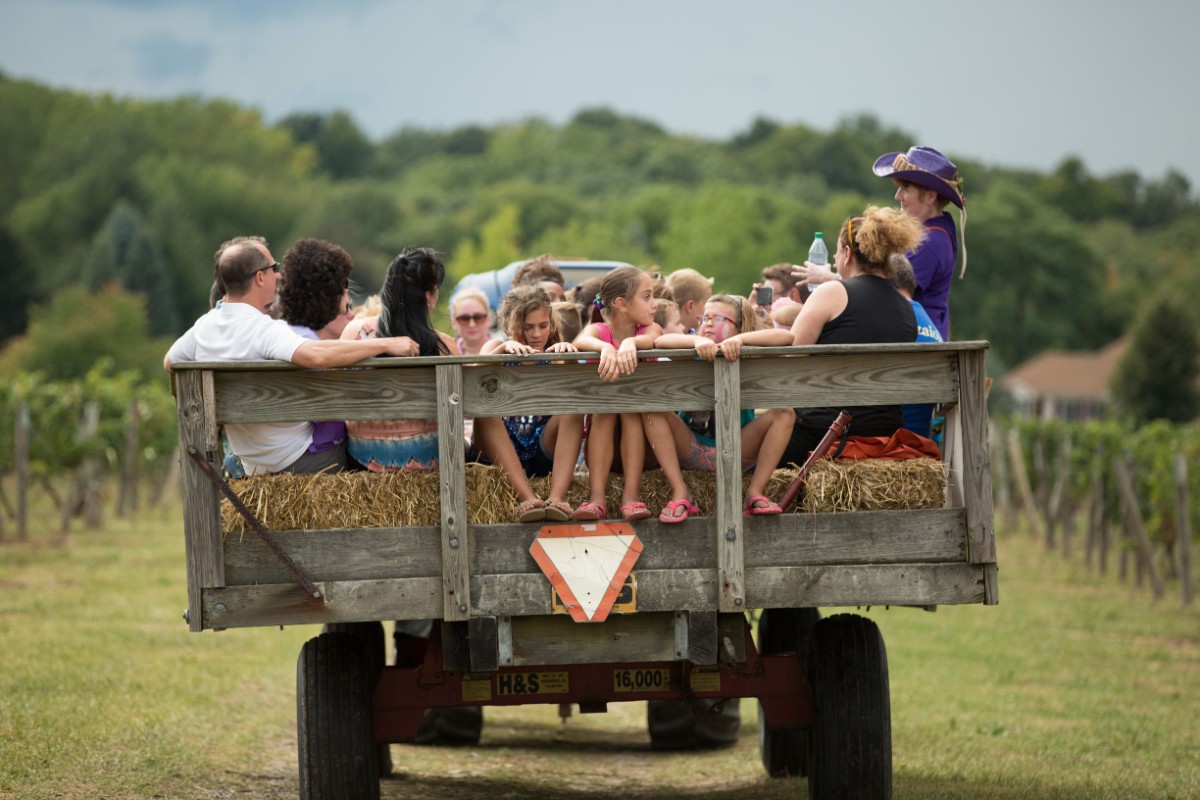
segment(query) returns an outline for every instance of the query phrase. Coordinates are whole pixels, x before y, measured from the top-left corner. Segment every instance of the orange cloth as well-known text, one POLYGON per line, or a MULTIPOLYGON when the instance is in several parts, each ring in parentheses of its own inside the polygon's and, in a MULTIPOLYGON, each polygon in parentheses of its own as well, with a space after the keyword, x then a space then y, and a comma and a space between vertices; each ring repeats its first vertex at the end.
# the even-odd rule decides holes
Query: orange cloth
POLYGON ((941 454, 935 442, 901 427, 892 436, 865 437, 853 436, 849 437, 845 446, 836 457, 840 460, 876 459, 893 460, 904 460, 918 458, 941 458, 941 454))

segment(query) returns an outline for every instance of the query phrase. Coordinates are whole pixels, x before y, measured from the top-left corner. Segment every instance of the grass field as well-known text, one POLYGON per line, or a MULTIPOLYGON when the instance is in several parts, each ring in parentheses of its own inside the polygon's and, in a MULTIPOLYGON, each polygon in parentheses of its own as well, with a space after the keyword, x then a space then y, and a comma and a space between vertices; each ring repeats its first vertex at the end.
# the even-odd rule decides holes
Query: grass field
MULTIPOLYGON (((0 544, 0 798, 182 798, 296 798, 294 668, 298 648, 314 628, 259 629, 190 635, 180 617, 186 602, 180 512, 175 508, 125 521, 109 519, 105 530, 76 532, 69 544, 0 544)), ((925 799, 1200 798, 1200 609, 1181 610, 1175 598, 1154 603, 1147 592, 1097 577, 1042 551, 1026 535, 1000 535, 1000 607, 943 607, 933 614, 909 609, 864 609, 883 629, 890 657, 896 797, 925 799)), ((743 738, 736 748, 715 753, 665 755, 649 751, 642 704, 610 705, 610 713, 559 720, 552 706, 489 710, 481 747, 469 750, 393 746, 399 775, 383 783, 384 798, 568 798, 755 799, 806 798, 803 781, 766 779, 758 760, 753 703, 743 702, 743 738)))

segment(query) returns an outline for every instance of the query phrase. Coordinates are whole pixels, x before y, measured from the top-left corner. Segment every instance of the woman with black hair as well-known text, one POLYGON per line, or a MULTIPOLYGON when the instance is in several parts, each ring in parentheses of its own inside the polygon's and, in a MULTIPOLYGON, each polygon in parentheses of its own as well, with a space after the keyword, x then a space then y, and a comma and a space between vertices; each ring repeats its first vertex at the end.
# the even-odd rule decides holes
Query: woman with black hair
MULTIPOLYGON (((436 306, 445 272, 439 253, 429 248, 406 248, 390 264, 381 293, 381 311, 378 317, 367 317, 350 323, 343 332, 343 338, 408 337, 418 343, 420 356, 459 355, 454 338, 435 329, 429 319, 436 306)), ((347 422, 350 455, 370 471, 423 470, 437 469, 439 461, 437 419, 363 420, 347 422)), ((545 503, 533 493, 516 452, 499 418, 478 418, 474 424, 475 448, 503 469, 518 499, 515 515, 522 523, 544 519, 545 503)))
MULTIPOLYGON (((436 305, 440 286, 444 278, 444 268, 436 252, 426 248, 407 248, 390 263, 381 294, 381 313, 376 317, 366 317, 352 321, 342 332, 342 338, 361 339, 406 336, 417 342, 421 356, 458 354, 453 339, 433 329, 429 314, 436 305)), ((347 422, 350 456, 371 471, 411 470, 416 471, 436 469, 438 465, 437 419, 396 419, 392 420, 353 420, 347 422)))

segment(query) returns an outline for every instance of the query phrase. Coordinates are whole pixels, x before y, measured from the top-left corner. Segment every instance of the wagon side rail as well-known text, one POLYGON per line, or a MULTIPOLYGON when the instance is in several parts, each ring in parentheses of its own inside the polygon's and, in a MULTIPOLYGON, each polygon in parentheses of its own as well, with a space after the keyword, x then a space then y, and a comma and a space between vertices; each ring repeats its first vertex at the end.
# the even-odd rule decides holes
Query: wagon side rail
POLYGON ((576 354, 542 354, 536 358, 563 361, 562 366, 512 365, 513 355, 368 360, 350 369, 312 371, 277 362, 179 364, 175 373, 182 453, 193 447, 211 463, 220 464, 219 424, 322 419, 438 418, 440 432, 440 526, 381 529, 274 532, 279 545, 324 589, 324 603, 280 575, 280 566, 254 537, 222 536, 218 493, 191 458, 182 463, 190 629, 377 619, 437 618, 456 623, 492 616, 530 616, 550 613, 549 593, 527 550, 536 529, 519 525, 468 526, 462 446, 465 417, 711 408, 717 417, 717 504, 711 516, 668 527, 651 520, 636 528, 647 546, 639 570, 639 610, 733 613, 760 607, 873 604, 922 605, 997 601, 984 376, 985 341, 929 345, 851 345, 745 349, 738 363, 697 361, 692 351, 648 351, 635 374, 607 384, 576 354), (935 402, 947 407, 944 455, 950 473, 945 508, 914 511, 791 514, 773 518, 742 517, 738 409, 935 402))

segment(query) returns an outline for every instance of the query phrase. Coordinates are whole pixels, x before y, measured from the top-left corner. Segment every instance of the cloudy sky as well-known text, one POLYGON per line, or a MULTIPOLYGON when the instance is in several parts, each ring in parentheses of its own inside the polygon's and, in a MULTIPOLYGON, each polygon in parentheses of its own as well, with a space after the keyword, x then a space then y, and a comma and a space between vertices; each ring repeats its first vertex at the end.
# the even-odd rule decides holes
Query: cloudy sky
POLYGON ((377 139, 404 126, 448 128, 468 123, 491 124, 536 116, 563 123, 582 107, 604 106, 655 120, 671 131, 721 139, 746 129, 757 115, 827 130, 846 116, 867 112, 912 134, 915 141, 991 164, 1048 169, 1075 154, 1098 176, 1129 167, 1152 179, 1174 167, 1200 188, 1200 103, 1191 85, 1200 72, 1200 3, 1190 0, 1007 0, 1003 2, 811 2, 804 0, 459 0, 420 2, 400 0, 0 0, 0 72, 64 88, 146 98, 194 94, 258 107, 269 121, 294 111, 348 110, 368 134, 377 139))

